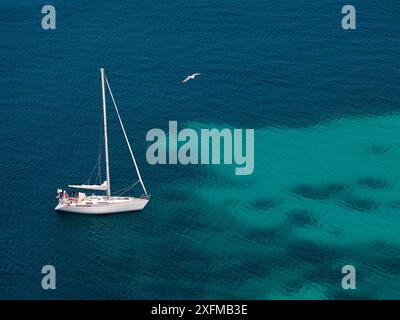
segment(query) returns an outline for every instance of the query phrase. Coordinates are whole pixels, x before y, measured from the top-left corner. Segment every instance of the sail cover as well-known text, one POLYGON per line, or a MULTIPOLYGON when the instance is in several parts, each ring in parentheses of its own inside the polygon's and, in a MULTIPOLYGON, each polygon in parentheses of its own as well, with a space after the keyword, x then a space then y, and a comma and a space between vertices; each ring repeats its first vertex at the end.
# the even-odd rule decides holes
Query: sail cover
POLYGON ((105 181, 100 185, 88 185, 84 184, 80 185, 69 185, 69 187, 74 188, 82 189, 93 190, 107 190, 107 181, 105 181))

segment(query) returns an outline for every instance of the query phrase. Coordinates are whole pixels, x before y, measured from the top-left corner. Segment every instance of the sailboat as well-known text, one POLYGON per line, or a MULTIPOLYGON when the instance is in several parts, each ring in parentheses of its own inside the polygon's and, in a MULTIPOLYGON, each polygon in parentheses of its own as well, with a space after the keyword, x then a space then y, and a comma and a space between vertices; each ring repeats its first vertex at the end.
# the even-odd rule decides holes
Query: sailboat
MULTIPOLYGON (((97 195, 93 193, 92 195, 87 195, 83 192, 74 192, 71 197, 65 190, 58 189, 57 192, 58 203, 54 210, 58 211, 87 214, 110 214, 114 213, 136 211, 144 209, 150 198, 145 187, 134 155, 130 144, 117 106, 108 81, 103 68, 99 70, 101 74, 102 94, 102 102, 104 137, 105 163, 106 167, 106 180, 100 184, 72 184, 68 186, 71 188, 89 190, 105 191, 105 194, 97 195), (116 111, 122 131, 124 136, 139 180, 125 189, 124 192, 129 190, 137 184, 140 183, 144 193, 141 197, 126 197, 121 195, 112 195, 110 185, 110 178, 108 146, 107 123, 106 96, 105 85, 106 84, 116 111)), ((100 160, 98 160, 98 167, 100 171, 100 160)), ((101 150, 98 158, 101 159, 101 150)))

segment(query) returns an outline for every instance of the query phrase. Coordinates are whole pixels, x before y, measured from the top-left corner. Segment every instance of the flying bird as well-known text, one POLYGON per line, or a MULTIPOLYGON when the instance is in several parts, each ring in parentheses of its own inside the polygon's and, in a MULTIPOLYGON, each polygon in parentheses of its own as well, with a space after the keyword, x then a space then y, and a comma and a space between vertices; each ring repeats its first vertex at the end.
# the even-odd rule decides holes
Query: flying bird
POLYGON ((182 83, 186 83, 187 81, 195 79, 195 77, 201 75, 201 73, 194 73, 194 74, 187 76, 182 82, 182 83))

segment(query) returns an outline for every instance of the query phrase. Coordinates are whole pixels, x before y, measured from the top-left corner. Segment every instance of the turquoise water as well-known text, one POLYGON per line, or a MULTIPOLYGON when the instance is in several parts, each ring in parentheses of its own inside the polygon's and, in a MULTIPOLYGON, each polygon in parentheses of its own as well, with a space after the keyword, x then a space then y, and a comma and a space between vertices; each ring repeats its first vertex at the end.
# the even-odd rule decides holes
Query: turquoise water
MULTIPOLYGON (((0 298, 87 299, 190 299, 392 299, 400 296, 400 168, 399 59, 400 28, 397 22, 400 6, 396 1, 353 1, 358 13, 357 31, 345 31, 340 28, 341 4, 332 1, 322 4, 318 1, 247 2, 239 0, 218 4, 185 1, 132 3, 127 1, 98 1, 95 5, 88 1, 52 2, 57 11, 57 30, 41 30, 41 3, 35 0, 22 5, 6 0, 0 4, 1 45, 0 110, 0 167, 2 174, 0 200, 0 298), (99 66, 105 67, 152 200, 143 212, 98 217, 54 213, 56 188, 86 181, 96 160, 101 106, 99 66), (251 176, 235 176, 233 166, 216 165, 202 166, 165 165, 153 166, 146 163, 146 132, 153 128, 167 129, 169 120, 177 120, 180 128, 255 128, 255 170, 251 176), (57 290, 42 291, 40 270, 44 264, 55 265, 57 272, 57 290), (346 291, 341 288, 341 268, 349 263, 357 269, 357 290, 346 291), (202 76, 184 86, 180 81, 192 72, 201 72, 202 76)), ((110 156, 112 188, 116 190, 132 183, 136 178, 115 115, 110 113, 110 156)))

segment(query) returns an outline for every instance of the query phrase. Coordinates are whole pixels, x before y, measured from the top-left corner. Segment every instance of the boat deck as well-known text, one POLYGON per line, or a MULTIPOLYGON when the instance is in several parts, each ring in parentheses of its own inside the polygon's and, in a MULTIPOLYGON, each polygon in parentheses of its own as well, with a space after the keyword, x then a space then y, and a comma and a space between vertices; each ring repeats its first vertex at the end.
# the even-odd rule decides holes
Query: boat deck
POLYGON ((149 200, 146 198, 124 197, 115 197, 95 196, 87 196, 80 200, 78 197, 69 197, 63 199, 63 203, 69 206, 86 207, 100 206, 109 205, 113 205, 124 204, 128 202, 137 202, 149 200))

